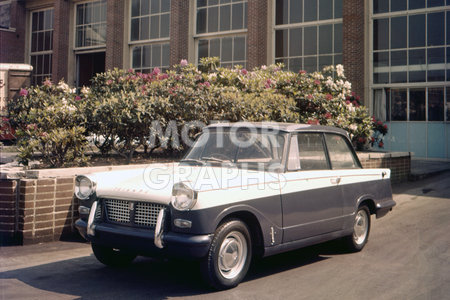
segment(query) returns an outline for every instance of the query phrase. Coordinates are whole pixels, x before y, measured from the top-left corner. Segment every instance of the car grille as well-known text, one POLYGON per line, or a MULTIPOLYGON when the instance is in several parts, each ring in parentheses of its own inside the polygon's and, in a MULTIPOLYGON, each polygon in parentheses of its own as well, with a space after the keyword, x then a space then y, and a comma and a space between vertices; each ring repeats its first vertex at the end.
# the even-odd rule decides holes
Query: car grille
POLYGON ((137 202, 124 200, 110 199, 103 199, 104 207, 107 220, 114 223, 118 223, 131 226, 147 227, 154 228, 156 225, 159 212, 166 207, 165 205, 153 203, 143 202, 137 202))

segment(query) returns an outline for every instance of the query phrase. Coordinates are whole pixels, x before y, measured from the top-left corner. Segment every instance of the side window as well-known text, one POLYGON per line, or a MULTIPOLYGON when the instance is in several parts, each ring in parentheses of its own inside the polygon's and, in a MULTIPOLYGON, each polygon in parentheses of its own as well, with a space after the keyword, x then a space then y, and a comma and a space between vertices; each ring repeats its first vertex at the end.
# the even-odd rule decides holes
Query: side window
POLYGON ((303 133, 298 135, 298 144, 300 163, 301 170, 320 170, 329 169, 325 152, 324 145, 321 133, 303 133))
POLYGON ((344 137, 339 135, 333 134, 325 134, 325 138, 328 150, 332 168, 335 169, 348 169, 359 168, 359 167, 354 157, 354 155, 351 149, 351 146, 344 137))
POLYGON ((288 162, 288 170, 291 171, 299 170, 300 168, 300 164, 298 146, 298 140, 297 135, 293 135, 291 138, 289 151, 288 162))

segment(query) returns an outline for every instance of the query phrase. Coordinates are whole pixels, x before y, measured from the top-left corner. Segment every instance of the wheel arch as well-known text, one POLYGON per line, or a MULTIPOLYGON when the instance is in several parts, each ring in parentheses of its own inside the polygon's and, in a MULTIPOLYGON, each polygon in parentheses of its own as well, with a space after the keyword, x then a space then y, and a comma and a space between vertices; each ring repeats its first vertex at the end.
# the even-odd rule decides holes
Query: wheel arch
POLYGON ((376 205, 374 199, 373 201, 373 197, 367 196, 365 197, 361 197, 357 203, 357 207, 355 208, 358 208, 364 205, 368 207, 370 214, 376 214, 376 205))
POLYGON ((264 240, 261 226, 260 221, 256 215, 252 212, 248 210, 242 209, 238 209, 240 210, 235 210, 221 215, 219 220, 218 220, 216 228, 217 228, 222 224, 232 219, 237 219, 242 221, 248 226, 251 236, 254 255, 262 256, 264 252, 264 240))

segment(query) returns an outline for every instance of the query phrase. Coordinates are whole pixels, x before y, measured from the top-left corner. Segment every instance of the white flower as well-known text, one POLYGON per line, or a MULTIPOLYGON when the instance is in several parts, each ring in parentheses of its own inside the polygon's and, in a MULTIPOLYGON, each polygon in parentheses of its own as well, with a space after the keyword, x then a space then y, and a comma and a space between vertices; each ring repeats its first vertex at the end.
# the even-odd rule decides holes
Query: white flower
POLYGON ((82 86, 84 87, 81 89, 81 93, 85 95, 87 95, 88 94, 90 90, 89 87, 82 86))
POLYGON ((261 68, 261 70, 266 70, 267 68, 267 66, 266 65, 262 65, 261 68))
POLYGON ((58 89, 59 89, 65 92, 69 92, 71 91, 68 85, 69 84, 67 84, 63 81, 61 80, 58 84, 58 89))
POLYGON ((351 88, 352 87, 350 82, 349 81, 345 81, 345 83, 343 85, 344 88, 350 90, 351 88))
POLYGON ((325 83, 327 87, 332 88, 334 84, 334 83, 333 79, 329 76, 328 75, 327 79, 326 83, 325 83))
POLYGON ((338 77, 345 77, 344 74, 344 69, 343 65, 339 64, 336 66, 336 70, 338 77))
POLYGON ((351 124, 349 127, 350 130, 355 131, 357 130, 357 125, 355 124, 351 124))
POLYGON ((211 81, 215 81, 217 77, 217 74, 216 73, 212 73, 208 75, 208 79, 211 81))

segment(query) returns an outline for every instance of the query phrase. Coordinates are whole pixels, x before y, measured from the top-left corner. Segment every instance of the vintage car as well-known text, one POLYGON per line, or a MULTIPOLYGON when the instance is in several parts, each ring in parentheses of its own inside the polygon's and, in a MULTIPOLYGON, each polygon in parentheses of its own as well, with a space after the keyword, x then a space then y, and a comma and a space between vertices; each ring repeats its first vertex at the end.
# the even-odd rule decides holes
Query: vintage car
POLYGON ((99 261, 112 267, 130 263, 137 255, 152 256, 167 255, 198 259, 205 279, 212 286, 219 289, 231 288, 239 284, 247 273, 253 256, 263 257, 334 239, 342 238, 351 251, 360 251, 368 241, 372 214, 379 218, 388 213, 395 204, 392 197, 389 169, 363 169, 346 132, 337 128, 313 125, 277 123, 218 123, 205 128, 183 160, 177 163, 153 164, 145 168, 114 171, 76 176, 75 194, 79 201, 80 219, 75 223, 82 236, 91 242, 94 254, 99 261))

